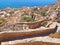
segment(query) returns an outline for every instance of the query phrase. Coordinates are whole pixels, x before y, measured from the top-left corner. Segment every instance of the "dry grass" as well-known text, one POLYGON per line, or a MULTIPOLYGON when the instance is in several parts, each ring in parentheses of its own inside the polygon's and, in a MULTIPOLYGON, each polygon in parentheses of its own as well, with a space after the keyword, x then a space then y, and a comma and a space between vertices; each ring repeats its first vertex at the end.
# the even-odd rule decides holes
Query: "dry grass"
POLYGON ((51 37, 54 38, 60 38, 60 32, 57 32, 53 34, 48 35, 51 37))

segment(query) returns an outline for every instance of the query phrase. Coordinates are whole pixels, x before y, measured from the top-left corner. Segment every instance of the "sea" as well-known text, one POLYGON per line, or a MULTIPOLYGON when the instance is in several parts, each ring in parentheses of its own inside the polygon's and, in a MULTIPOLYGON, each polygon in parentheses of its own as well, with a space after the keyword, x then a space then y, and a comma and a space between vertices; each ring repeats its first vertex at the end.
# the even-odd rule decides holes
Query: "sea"
POLYGON ((12 8, 18 8, 27 6, 28 7, 40 6, 51 5, 49 4, 54 4, 58 1, 56 0, 0 0, 0 9, 3 8, 11 7, 12 8))

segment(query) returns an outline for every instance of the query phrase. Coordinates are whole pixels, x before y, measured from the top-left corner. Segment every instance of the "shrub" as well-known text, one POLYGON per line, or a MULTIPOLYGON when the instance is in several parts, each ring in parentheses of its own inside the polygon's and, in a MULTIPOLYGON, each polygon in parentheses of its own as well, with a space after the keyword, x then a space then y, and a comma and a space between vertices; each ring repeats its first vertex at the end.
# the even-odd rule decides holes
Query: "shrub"
POLYGON ((41 12, 42 17, 43 16, 46 16, 46 12, 42 11, 44 12, 41 12))
POLYGON ((35 15, 33 14, 31 14, 31 18, 33 22, 35 19, 35 15))
POLYGON ((60 38, 60 32, 56 32, 56 33, 48 35, 52 38, 60 38))
POLYGON ((31 18, 29 17, 24 17, 24 19, 23 17, 21 21, 24 22, 30 22, 31 20, 31 18))
POLYGON ((37 11, 37 7, 36 7, 32 10, 37 11))
POLYGON ((4 22, 4 20, 0 19, 0 24, 3 24, 4 22))

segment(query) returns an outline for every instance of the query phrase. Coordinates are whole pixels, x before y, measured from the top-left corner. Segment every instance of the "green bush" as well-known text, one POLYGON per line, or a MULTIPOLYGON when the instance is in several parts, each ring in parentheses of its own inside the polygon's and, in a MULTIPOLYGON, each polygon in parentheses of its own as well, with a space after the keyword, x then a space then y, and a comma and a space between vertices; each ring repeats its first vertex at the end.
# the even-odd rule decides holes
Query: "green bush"
POLYGON ((34 22, 35 18, 35 15, 33 14, 31 14, 31 18, 34 22))
POLYGON ((0 24, 3 24, 5 22, 2 20, 0 20, 0 24))
POLYGON ((37 11, 37 7, 32 10, 37 11))
POLYGON ((23 17, 21 21, 24 22, 30 22, 31 20, 31 18, 29 17, 24 17, 24 19, 23 17))
POLYGON ((31 22, 35 21, 35 15, 33 14, 26 16, 21 19, 21 22, 31 22))
POLYGON ((46 12, 42 11, 44 12, 41 12, 42 17, 43 16, 46 16, 46 12))

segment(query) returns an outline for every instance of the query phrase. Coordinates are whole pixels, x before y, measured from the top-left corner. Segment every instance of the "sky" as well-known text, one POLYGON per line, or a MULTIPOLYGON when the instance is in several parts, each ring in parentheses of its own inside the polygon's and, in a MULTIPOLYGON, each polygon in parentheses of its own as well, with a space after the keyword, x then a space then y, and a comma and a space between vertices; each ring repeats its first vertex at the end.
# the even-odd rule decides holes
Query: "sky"
POLYGON ((0 8, 13 7, 13 8, 17 7, 28 6, 43 6, 48 4, 52 4, 56 2, 56 0, 0 0, 0 8))

